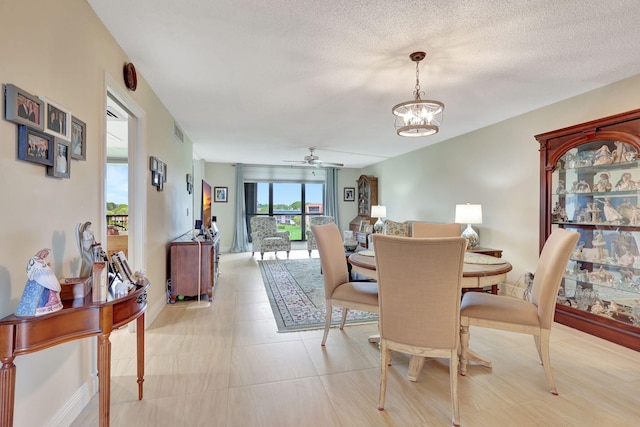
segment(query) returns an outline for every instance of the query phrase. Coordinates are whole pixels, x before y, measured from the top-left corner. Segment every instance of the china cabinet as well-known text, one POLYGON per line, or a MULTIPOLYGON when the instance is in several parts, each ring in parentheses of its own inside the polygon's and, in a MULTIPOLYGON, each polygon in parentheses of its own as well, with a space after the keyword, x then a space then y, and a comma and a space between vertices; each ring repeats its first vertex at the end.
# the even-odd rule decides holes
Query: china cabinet
POLYGON ((580 233, 580 238, 567 267, 557 300, 555 320, 564 324, 636 350, 640 351, 640 162, 638 155, 640 148, 640 109, 535 136, 540 145, 540 251, 553 228, 560 227, 580 233))
POLYGON ((354 219, 350 221, 350 230, 355 231, 359 231, 360 223, 362 221, 369 221, 370 224, 373 224, 370 214, 371 214, 371 207, 378 204, 378 178, 373 176, 361 175, 357 181, 357 204, 358 214, 354 219))

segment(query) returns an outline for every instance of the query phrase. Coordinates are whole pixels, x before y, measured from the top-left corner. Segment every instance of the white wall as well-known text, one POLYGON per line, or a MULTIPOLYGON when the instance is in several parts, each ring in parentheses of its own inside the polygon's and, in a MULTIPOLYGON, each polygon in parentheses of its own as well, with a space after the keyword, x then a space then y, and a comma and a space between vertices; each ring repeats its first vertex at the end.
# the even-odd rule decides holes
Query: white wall
MULTIPOLYGON (((483 204, 483 224, 479 225, 481 246, 503 249, 503 257, 513 264, 513 270, 507 279, 512 283, 518 281, 524 272, 535 270, 539 251, 538 237, 539 225, 539 145, 534 135, 634 109, 640 108, 640 75, 496 124, 365 168, 365 173, 379 177, 379 202, 387 207, 388 217, 396 220, 413 219, 449 222, 454 220, 455 205, 468 202, 483 204)), ((399 143, 394 139, 388 143, 399 143)))
MULTIPOLYGON (((79 253, 74 236, 75 225, 90 220, 99 240, 104 237, 105 222, 102 216, 102 196, 104 177, 104 129, 106 74, 144 111, 142 164, 147 164, 149 155, 159 156, 168 164, 168 179, 162 193, 149 184, 148 166, 143 171, 147 193, 146 199, 138 201, 139 208, 144 210, 142 226, 146 229, 143 245, 145 256, 140 265, 131 265, 136 269, 145 268, 152 283, 148 296, 147 324, 165 304, 168 241, 191 228, 192 214, 187 216, 186 207, 192 204, 186 189, 186 174, 192 170, 192 144, 188 139, 182 144, 173 137, 173 119, 144 80, 144 73, 139 73, 137 92, 128 92, 122 82, 122 66, 129 60, 84 0, 62 0, 50 1, 22 0, 0 2, 0 82, 13 84, 35 95, 43 95, 68 109, 87 124, 87 161, 71 160, 70 179, 57 179, 46 177, 44 166, 17 160, 17 125, 0 119, 0 249, 0 318, 12 314, 17 306, 26 280, 25 268, 29 258, 42 248, 53 249, 48 259, 58 277, 76 276, 79 271, 79 253)), ((95 391, 95 338, 87 338, 16 358, 17 373, 16 384, 15 426, 67 425, 95 391)))

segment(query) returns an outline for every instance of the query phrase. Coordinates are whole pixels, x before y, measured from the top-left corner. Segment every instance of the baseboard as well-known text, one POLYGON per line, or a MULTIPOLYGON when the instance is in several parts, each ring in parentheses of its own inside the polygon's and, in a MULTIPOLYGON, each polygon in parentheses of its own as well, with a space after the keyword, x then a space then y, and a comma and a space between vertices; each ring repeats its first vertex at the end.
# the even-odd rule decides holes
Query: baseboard
POLYGON ((61 427, 71 425, 90 401, 93 396, 98 392, 98 380, 97 375, 93 375, 90 379, 83 384, 72 396, 68 401, 66 405, 61 408, 54 416, 48 425, 52 427, 61 427))

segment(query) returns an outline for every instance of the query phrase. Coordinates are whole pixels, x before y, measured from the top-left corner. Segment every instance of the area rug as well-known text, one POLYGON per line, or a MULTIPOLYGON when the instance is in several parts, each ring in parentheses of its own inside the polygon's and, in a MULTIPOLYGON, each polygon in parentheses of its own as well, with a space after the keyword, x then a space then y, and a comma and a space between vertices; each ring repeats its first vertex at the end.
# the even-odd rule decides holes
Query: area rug
MULTIPOLYGON (((262 276, 279 332, 301 331, 305 330, 322 329, 325 323, 325 299, 323 278, 320 271, 320 261, 317 257, 309 259, 279 260, 270 260, 258 261, 262 276)), ((377 321, 377 314, 353 310, 349 310, 346 323, 350 324, 377 321)), ((336 325, 340 323, 342 308, 333 308, 332 325, 336 325)))

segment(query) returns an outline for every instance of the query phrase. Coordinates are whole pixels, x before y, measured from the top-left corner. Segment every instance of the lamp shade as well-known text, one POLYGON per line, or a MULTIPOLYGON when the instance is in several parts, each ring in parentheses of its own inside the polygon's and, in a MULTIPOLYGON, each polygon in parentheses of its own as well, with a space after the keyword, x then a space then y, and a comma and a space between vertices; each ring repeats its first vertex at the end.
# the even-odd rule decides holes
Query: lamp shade
POLYGON ((374 218, 385 218, 386 216, 386 206, 377 205, 373 205, 371 210, 371 214, 370 216, 374 218))
POLYGON ((480 204, 461 204, 456 206, 455 215, 455 222, 462 224, 482 224, 482 208, 480 204))

